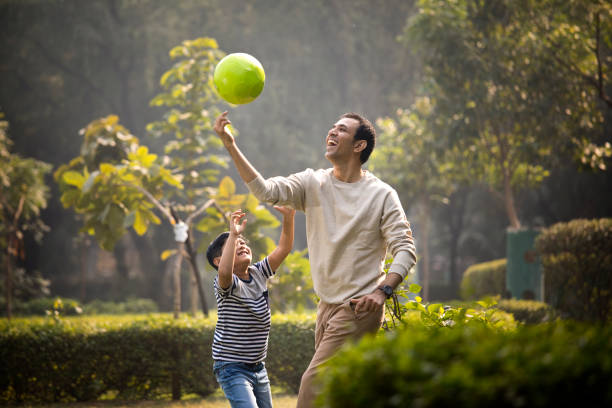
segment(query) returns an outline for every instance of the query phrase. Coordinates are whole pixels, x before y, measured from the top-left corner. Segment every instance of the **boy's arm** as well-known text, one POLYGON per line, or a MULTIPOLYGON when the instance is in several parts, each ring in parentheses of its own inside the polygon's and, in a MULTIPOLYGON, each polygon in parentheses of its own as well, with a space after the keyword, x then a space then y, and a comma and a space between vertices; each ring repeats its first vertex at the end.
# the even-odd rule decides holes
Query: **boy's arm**
POLYGON ((239 210, 232 213, 230 217, 230 222, 229 235, 224 246, 218 268, 218 281, 221 288, 225 290, 231 286, 233 278, 233 271, 236 248, 236 241, 245 227, 246 220, 245 215, 247 215, 239 210), (239 221, 243 218, 242 225, 239 221))
POLYGON ((283 207, 275 206, 273 207, 283 214, 282 227, 281 233, 277 247, 268 255, 268 261, 272 271, 276 271, 277 269, 286 257, 291 251, 293 247, 294 235, 294 221, 295 209, 288 207, 283 207))

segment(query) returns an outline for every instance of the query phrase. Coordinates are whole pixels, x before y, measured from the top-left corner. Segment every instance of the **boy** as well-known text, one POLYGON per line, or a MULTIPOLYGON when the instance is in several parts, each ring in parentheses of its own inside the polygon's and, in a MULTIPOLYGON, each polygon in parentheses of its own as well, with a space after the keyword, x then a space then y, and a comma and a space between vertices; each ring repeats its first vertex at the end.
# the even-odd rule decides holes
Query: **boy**
POLYGON ((266 356, 270 323, 270 310, 268 300, 267 279, 271 277, 292 249, 294 233, 294 209, 274 206, 283 216, 282 229, 278 245, 266 258, 251 265, 252 254, 243 235, 247 219, 241 209, 233 212, 230 218, 229 231, 221 234, 209 245, 206 255, 210 264, 219 272, 214 281, 215 294, 218 306, 218 318, 213 341, 213 368, 216 378, 233 408, 254 407, 272 407, 270 387, 264 361, 266 356))

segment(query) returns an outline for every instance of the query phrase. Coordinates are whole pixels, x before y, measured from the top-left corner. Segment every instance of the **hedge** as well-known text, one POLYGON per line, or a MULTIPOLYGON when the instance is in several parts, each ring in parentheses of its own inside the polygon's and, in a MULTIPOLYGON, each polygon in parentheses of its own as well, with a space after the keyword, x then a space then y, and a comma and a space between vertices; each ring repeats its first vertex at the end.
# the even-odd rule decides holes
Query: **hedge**
POLYGON ((462 299, 467 300, 479 299, 486 296, 492 296, 499 295, 504 296, 506 291, 506 258, 497 260, 475 264, 467 268, 462 279, 460 289, 462 299))
POLYGON ((408 407, 430 408, 445 407, 467 408, 504 407, 612 406, 612 327, 590 325, 560 321, 554 323, 518 327, 515 331, 493 330, 476 325, 447 328, 428 329, 413 327, 386 336, 365 338, 358 345, 345 348, 332 359, 319 377, 322 393, 317 401, 321 407, 408 407))
POLYGON ((82 314, 126 314, 149 313, 157 313, 159 310, 157 305, 152 299, 136 298, 128 298, 127 300, 118 302, 97 300, 81 305, 80 302, 74 299, 57 297, 45 297, 33 299, 25 302, 17 302, 14 306, 13 313, 17 316, 45 316, 50 311, 58 310, 62 316, 74 316, 82 314))
MULTIPOLYGON (((185 316, 175 321, 170 315, 128 316, 66 317, 56 321, 51 318, 0 320, 0 403, 25 403, 87 401, 112 397, 123 400, 132 400, 178 398, 183 394, 195 394, 205 396, 215 391, 218 386, 212 372, 211 348, 215 318, 193 318, 185 316)), ((299 377, 307 366, 314 351, 314 315, 295 315, 291 316, 273 316, 267 367, 272 383, 296 391, 299 386, 299 377)))
POLYGON ((501 299, 496 306, 497 308, 513 315, 516 320, 526 324, 536 324, 551 321, 556 318, 556 313, 552 307, 543 302, 532 300, 506 299, 501 299))
POLYGON ((609 321, 612 315, 612 218, 589 220, 574 220, 567 223, 558 223, 546 229, 537 237, 535 245, 541 257, 542 270, 544 274, 545 300, 561 312, 562 316, 582 320, 590 320, 609 321))

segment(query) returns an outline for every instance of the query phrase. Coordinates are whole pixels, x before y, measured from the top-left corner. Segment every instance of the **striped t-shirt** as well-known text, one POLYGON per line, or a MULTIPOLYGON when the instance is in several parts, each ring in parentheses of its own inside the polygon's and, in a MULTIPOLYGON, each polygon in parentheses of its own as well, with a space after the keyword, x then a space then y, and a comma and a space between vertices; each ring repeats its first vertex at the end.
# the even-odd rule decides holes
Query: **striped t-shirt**
POLYGON ((232 284, 226 291, 219 287, 218 276, 214 279, 215 294, 218 307, 218 318, 215 330, 212 349, 214 360, 237 362, 256 363, 264 360, 266 356, 271 317, 268 299, 267 279, 274 275, 266 257, 261 261, 249 266, 250 281, 245 281, 232 274, 232 284))

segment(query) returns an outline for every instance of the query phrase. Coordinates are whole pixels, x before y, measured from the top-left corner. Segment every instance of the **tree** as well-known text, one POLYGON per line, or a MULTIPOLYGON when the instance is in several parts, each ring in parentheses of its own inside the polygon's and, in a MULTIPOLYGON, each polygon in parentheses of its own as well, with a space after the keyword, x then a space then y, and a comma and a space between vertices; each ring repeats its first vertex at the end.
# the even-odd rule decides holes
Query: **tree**
POLYGON ((318 300, 314 292, 310 270, 310 264, 307 258, 307 249, 300 251, 295 251, 288 255, 279 268, 273 278, 270 279, 270 301, 272 309, 283 313, 288 311, 301 312, 305 310, 314 308, 318 302, 318 300))
POLYGON ((13 272, 16 260, 25 258, 24 241, 26 234, 31 234, 39 243, 47 227, 41 220, 40 211, 46 207, 49 191, 44 179, 46 174, 51 171, 51 165, 31 158, 23 158, 9 151, 12 143, 8 136, 8 122, 3 120, 4 114, 0 113, 0 246, 4 258, 5 272, 5 298, 8 319, 12 318, 12 309, 14 276, 13 272))
POLYGON ((582 0, 547 0, 545 1, 527 1, 523 7, 515 7, 518 21, 530 28, 529 38, 532 43, 533 55, 531 59, 533 64, 547 73, 551 86, 546 92, 555 101, 560 133, 566 138, 571 139, 575 159, 586 169, 607 170, 606 159, 612 156, 612 150, 610 132, 605 130, 605 115, 612 116, 612 82, 610 76, 612 69, 612 8, 609 1, 603 0, 588 1, 582 0))
MULTIPOLYGON (((207 195, 206 189, 218 181, 219 168, 227 167, 227 157, 212 153, 221 146, 220 140, 212 131, 213 116, 220 112, 214 107, 222 102, 212 84, 212 74, 217 63, 225 55, 223 51, 219 50, 217 42, 211 38, 200 38, 193 40, 184 41, 170 51, 170 58, 175 61, 174 66, 162 75, 160 83, 164 91, 156 96, 151 102, 151 106, 167 108, 162 120, 148 124, 147 129, 154 138, 171 138, 165 142, 164 152, 170 166, 181 171, 183 175, 184 189, 169 192, 168 200, 179 201, 173 207, 177 215, 182 212, 194 212, 197 200, 207 195)), ((198 274, 194 273, 192 283, 192 314, 197 309, 195 291, 199 292, 201 300, 204 301, 202 285, 198 274)), ((193 270, 198 270, 196 252, 189 238, 186 244, 189 261, 193 270)))
POLYGON ((415 47, 424 60, 426 68, 427 92, 437 99, 436 112, 433 117, 453 118, 451 122, 443 121, 435 130, 438 135, 446 138, 451 149, 455 149, 460 159, 457 166, 467 170, 470 178, 475 182, 482 182, 503 201, 510 226, 518 229, 521 224, 516 208, 515 197, 517 189, 537 186, 549 173, 545 165, 551 163, 553 149, 557 143, 555 120, 557 112, 546 91, 552 85, 546 71, 540 70, 531 63, 533 45, 531 28, 516 17, 515 9, 506 1, 487 2, 463 0, 448 2, 436 0, 424 0, 419 3, 420 12, 408 21, 403 40, 415 47))
POLYGON ((433 104, 427 96, 419 99, 408 109, 397 109, 395 119, 389 117, 379 118, 377 124, 381 130, 378 146, 374 151, 371 160, 371 169, 400 191, 400 198, 406 205, 417 208, 417 223, 420 227, 416 241, 420 249, 419 269, 422 268, 423 288, 423 298, 429 300, 430 278, 430 262, 429 249, 432 208, 447 201, 455 186, 445 164, 448 159, 443 141, 433 132, 428 122, 433 110, 433 104))
MULTIPOLYGON (((212 75, 214 67, 223 54, 218 48, 216 41, 210 38, 201 38, 185 42, 171 50, 170 57, 178 60, 173 67, 162 76, 161 85, 167 90, 152 100, 153 105, 170 107, 163 120, 149 125, 149 130, 156 134, 174 133, 175 138, 166 145, 165 152, 174 156, 165 156, 158 161, 157 155, 149 154, 148 147, 138 145, 138 140, 118 124, 118 118, 114 116, 91 123, 85 132, 85 140, 82 152, 86 160, 84 164, 78 160, 70 165, 77 166, 77 174, 85 164, 85 170, 94 174, 91 184, 98 182, 105 183, 109 190, 104 190, 102 202, 107 204, 115 199, 112 192, 116 187, 124 190, 127 194, 119 200, 126 208, 110 207, 117 215, 113 218, 107 218, 107 214, 96 209, 74 207, 77 211, 102 217, 103 223, 92 230, 104 249, 110 249, 130 225, 140 235, 145 234, 149 222, 160 223, 151 209, 155 208, 172 223, 181 222, 179 211, 186 209, 191 213, 186 219, 188 224, 215 202, 210 200, 200 204, 194 203, 196 198, 202 199, 206 183, 215 182, 218 171, 214 166, 224 166, 226 160, 209 152, 220 143, 211 131, 212 127, 211 110, 220 100, 212 88, 212 75), (176 198, 188 200, 183 207, 165 206, 158 201, 162 198, 170 200, 176 198), (95 178, 101 173, 116 176, 108 179, 95 178), (125 222, 118 223, 122 218, 121 212, 129 217, 125 222), (163 188, 165 183, 175 188, 169 190, 163 188), (185 182, 188 188, 184 189, 181 181, 185 182)), ((208 313, 194 247, 189 237, 185 247, 204 312, 208 313)), ((180 245, 176 253, 174 269, 175 302, 174 307, 176 315, 180 309, 180 267, 184 254, 180 245)), ((67 180, 63 170, 56 175, 59 181, 70 184, 70 179, 78 180, 77 184, 71 184, 81 190, 71 190, 73 195, 90 192, 78 185, 87 174, 82 174, 81 179, 71 172, 67 180)), ((75 205, 68 196, 65 206, 75 205)))
MULTIPOLYGON (((227 229, 227 213, 241 207, 255 215, 247 236, 252 238, 252 249, 267 253, 273 244, 259 229, 278 227, 278 221, 251 195, 235 194, 235 185, 229 177, 224 178, 218 186, 214 184, 220 169, 228 160, 214 153, 214 149, 220 147, 220 142, 212 129, 212 116, 219 99, 212 86, 212 72, 222 54, 213 38, 201 38, 185 42, 171 50, 171 57, 178 60, 172 68, 162 76, 161 84, 167 89, 152 101, 153 105, 170 107, 163 120, 150 125, 149 130, 159 136, 170 133, 175 137, 166 144, 164 157, 154 154, 118 122, 118 117, 112 115, 92 122, 82 132, 84 139, 81 155, 56 170, 55 177, 62 191, 62 203, 84 217, 83 230, 94 236, 104 249, 111 250, 120 238, 131 228, 139 235, 144 235, 151 225, 161 224, 160 216, 171 224, 184 221, 190 229, 197 221, 197 229, 206 233, 199 247, 203 251, 214 234, 227 229)), ((196 261, 198 248, 192 231, 184 244, 178 243, 176 249, 162 252, 163 260, 173 256, 174 312, 177 318, 181 308, 180 268, 183 258, 188 259, 204 313, 208 312, 201 281, 201 271, 196 261)))

